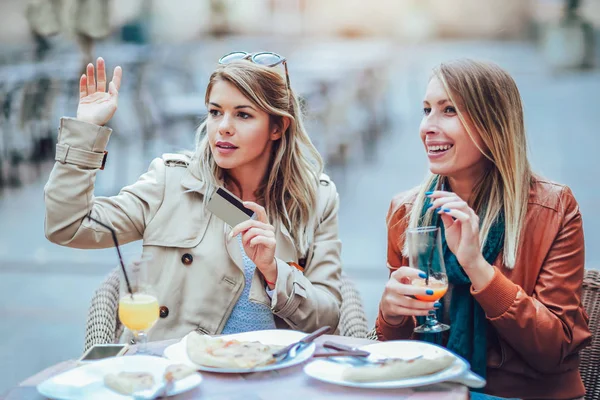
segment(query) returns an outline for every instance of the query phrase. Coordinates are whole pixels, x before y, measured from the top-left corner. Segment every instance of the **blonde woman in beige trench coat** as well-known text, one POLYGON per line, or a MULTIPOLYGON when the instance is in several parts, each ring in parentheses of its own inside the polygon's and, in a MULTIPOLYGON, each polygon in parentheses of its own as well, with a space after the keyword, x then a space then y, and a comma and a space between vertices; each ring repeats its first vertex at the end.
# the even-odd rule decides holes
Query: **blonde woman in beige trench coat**
POLYGON ((338 237, 338 196, 335 185, 322 171, 322 161, 304 129, 297 99, 290 86, 284 58, 271 53, 244 56, 236 53, 222 58, 210 79, 206 93, 207 119, 198 129, 195 150, 192 155, 167 154, 155 159, 139 180, 112 197, 94 197, 94 181, 103 163, 111 160, 105 153, 112 130, 105 126, 117 109, 122 70, 116 66, 111 82, 107 82, 104 59, 98 58, 96 68, 90 63, 80 81, 80 100, 76 118, 61 118, 55 164, 45 188, 45 234, 50 241, 64 246, 89 249, 113 247, 108 230, 84 217, 88 215, 114 228, 121 244, 143 239, 143 252, 153 255, 149 275, 164 311, 149 335, 150 340, 180 338, 194 330, 208 334, 221 334, 239 300, 267 310, 275 327, 310 332, 324 325, 338 327, 341 298, 341 243, 338 237), (245 206, 253 210, 256 218, 231 228, 205 208, 206 195, 218 185, 224 186, 244 201, 245 206), (247 258, 256 266, 246 281, 245 270, 247 258), (247 285, 249 289, 246 300, 241 297, 247 285))

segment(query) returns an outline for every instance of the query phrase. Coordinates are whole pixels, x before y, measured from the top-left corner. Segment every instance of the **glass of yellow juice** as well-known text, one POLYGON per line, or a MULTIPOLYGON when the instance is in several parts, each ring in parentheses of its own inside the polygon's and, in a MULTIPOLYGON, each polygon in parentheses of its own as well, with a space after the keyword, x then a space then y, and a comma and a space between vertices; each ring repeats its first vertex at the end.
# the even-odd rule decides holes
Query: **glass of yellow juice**
POLYGON ((149 269, 151 266, 151 257, 147 254, 132 257, 125 265, 127 280, 121 271, 120 284, 120 296, 118 312, 119 318, 122 324, 131 331, 138 346, 137 353, 142 354, 147 353, 147 338, 148 332, 154 325, 159 317, 159 305, 158 298, 149 279, 149 269))
MULTIPOLYGON (((412 280, 411 285, 422 287, 428 290, 427 294, 413 296, 418 300, 428 302, 432 302, 439 301, 446 293, 448 289, 448 279, 446 273, 443 253, 443 249, 441 243, 441 229, 435 226, 426 226, 407 230, 406 237, 408 249, 409 265, 411 267, 420 270, 426 278, 416 278, 412 280)), ((439 322, 435 313, 430 313, 426 318, 424 323, 413 330, 417 333, 438 333, 450 329, 450 326, 439 322)))

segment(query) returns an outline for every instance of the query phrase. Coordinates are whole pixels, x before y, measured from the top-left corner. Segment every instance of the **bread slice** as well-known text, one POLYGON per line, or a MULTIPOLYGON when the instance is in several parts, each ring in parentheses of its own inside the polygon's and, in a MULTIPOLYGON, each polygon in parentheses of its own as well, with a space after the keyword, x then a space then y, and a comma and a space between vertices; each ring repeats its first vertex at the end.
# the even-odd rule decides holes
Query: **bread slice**
POLYGON ((383 364, 376 364, 361 366, 349 367, 343 371, 342 375, 343 379, 352 382, 374 382, 393 381, 422 376, 430 375, 446 369, 454 363, 456 358, 444 352, 439 351, 431 355, 424 356, 420 358, 406 361, 401 359, 393 359, 383 364))
POLYGON ((197 372, 195 369, 183 364, 174 364, 167 367, 165 371, 165 375, 170 374, 174 381, 180 380, 185 378, 197 372))
POLYGON ((277 345, 269 345, 258 342, 246 342, 235 340, 231 340, 220 338, 213 338, 207 335, 202 335, 192 331, 187 337, 187 352, 188 356, 195 364, 203 366, 218 368, 249 369, 270 364, 276 361, 272 354, 284 347, 277 345))
POLYGON ((137 391, 153 388, 155 383, 154 378, 151 374, 143 372, 121 372, 117 374, 107 374, 104 378, 105 385, 112 390, 124 395, 130 395, 137 391))

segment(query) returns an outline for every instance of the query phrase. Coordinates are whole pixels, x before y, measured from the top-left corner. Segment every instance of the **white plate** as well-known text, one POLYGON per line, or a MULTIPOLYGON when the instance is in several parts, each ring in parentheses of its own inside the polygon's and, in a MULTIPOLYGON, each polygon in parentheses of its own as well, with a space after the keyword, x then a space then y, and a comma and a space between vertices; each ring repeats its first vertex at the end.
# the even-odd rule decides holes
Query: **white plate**
MULTIPOLYGON (((187 336, 180 341, 166 348, 163 355, 174 362, 185 364, 202 371, 225 373, 241 373, 258 372, 274 370, 290 367, 300 364, 310 359, 315 351, 316 347, 314 343, 306 347, 299 352, 296 357, 280 362, 252 369, 230 368, 216 368, 199 365, 190 360, 187 354, 187 336)), ((219 338, 228 339, 234 339, 242 341, 257 341, 264 344, 286 346, 300 340, 308 334, 299 331, 276 329, 274 330, 268 330, 254 331, 236 334, 219 336, 219 338)))
POLYGON ((466 361, 445 349, 439 346, 425 342, 410 340, 403 341, 391 341, 373 344, 361 347, 361 349, 371 352, 377 355, 382 355, 388 357, 395 357, 407 359, 422 355, 426 355, 432 352, 439 352, 440 349, 456 358, 456 361, 450 366, 444 370, 433 374, 393 381, 375 382, 354 382, 342 379, 343 370, 353 367, 350 365, 336 362, 323 359, 323 360, 314 361, 304 367, 304 372, 311 377, 326 382, 349 387, 385 389, 414 387, 427 385, 450 380, 460 376, 469 370, 470 366, 466 361))
MULTIPOLYGON (((176 363, 161 357, 138 355, 114 357, 84 365, 55 376, 41 383, 37 387, 38 392, 47 398, 64 400, 77 399, 131 399, 131 397, 122 395, 110 389, 104 385, 104 376, 110 373, 129 372, 141 371, 151 373, 154 377, 157 387, 161 382, 166 367, 176 363)), ((198 372, 183 379, 176 381, 173 388, 169 391, 168 395, 175 395, 193 389, 201 383, 202 377, 198 372)))

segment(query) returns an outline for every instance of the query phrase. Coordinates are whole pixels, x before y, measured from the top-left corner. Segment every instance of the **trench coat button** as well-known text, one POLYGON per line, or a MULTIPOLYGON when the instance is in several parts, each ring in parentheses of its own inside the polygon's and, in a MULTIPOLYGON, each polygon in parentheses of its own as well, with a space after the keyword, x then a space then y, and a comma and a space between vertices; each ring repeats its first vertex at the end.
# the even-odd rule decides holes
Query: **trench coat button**
POLYGON ((164 306, 161 306, 159 310, 160 319, 161 318, 166 318, 168 316, 169 312, 169 311, 168 307, 164 306))
POLYGON ((191 265, 193 261, 193 257, 191 254, 187 253, 186 253, 182 256, 181 260, 183 264, 187 266, 191 265))

